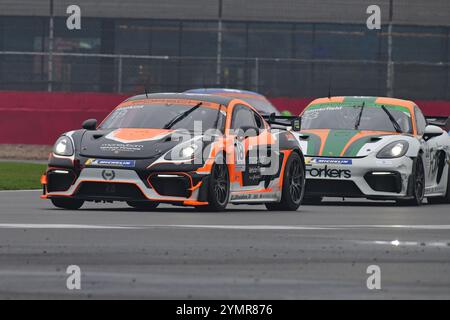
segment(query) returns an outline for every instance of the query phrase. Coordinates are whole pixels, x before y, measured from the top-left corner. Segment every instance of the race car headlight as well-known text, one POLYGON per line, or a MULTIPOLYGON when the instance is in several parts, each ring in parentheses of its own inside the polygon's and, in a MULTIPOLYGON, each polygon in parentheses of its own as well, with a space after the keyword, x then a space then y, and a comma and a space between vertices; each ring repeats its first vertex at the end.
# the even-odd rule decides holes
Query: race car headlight
POLYGON ((199 144, 190 144, 182 146, 176 147, 173 149, 166 155, 165 159, 168 160, 181 161, 186 160, 190 160, 194 159, 195 155, 199 149, 200 148, 199 144))
POLYGON ((181 151, 181 154, 182 158, 192 158, 195 152, 196 148, 195 146, 190 146, 185 148, 184 147, 181 151))
POLYGON ((74 151, 73 145, 70 138, 65 136, 61 136, 57 141, 54 146, 53 151, 56 155, 65 156, 69 156, 73 155, 74 151))
POLYGON ((408 150, 409 146, 409 145, 407 141, 396 141, 389 144, 379 151, 377 155, 377 158, 398 158, 404 156, 408 150))

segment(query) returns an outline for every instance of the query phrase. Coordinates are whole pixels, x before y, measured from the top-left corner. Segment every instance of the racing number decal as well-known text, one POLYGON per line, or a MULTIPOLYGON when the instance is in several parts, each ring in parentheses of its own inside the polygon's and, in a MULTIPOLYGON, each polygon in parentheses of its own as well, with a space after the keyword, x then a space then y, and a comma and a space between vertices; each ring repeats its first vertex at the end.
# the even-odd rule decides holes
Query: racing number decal
POLYGON ((245 171, 245 151, 244 144, 242 140, 236 137, 234 147, 235 145, 235 158, 236 156, 235 163, 235 170, 239 172, 241 172, 245 171))

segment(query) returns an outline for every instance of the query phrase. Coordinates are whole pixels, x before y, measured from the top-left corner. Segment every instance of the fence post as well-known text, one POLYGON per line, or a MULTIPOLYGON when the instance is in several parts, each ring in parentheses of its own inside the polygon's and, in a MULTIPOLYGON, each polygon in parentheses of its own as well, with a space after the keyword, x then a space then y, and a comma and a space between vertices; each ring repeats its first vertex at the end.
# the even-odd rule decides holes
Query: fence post
POLYGON ((48 89, 47 87, 48 92, 52 92, 53 90, 53 61, 54 29, 54 2, 55 1, 51 0, 49 2, 49 10, 50 18, 49 23, 48 54, 47 69, 48 67, 47 73, 48 71, 48 89))
POLYGON ((123 64, 123 59, 121 55, 119 55, 118 58, 118 70, 117 87, 117 91, 118 93, 122 93, 122 82, 123 64))
POLYGON ((222 68, 222 39, 223 35, 222 10, 223 4, 222 0, 218 0, 218 17, 217 44, 217 51, 216 72, 216 84, 219 85, 221 84, 222 68))
POLYGON ((259 58, 255 58, 255 82, 254 87, 255 85, 255 91, 258 92, 259 92, 259 58))
POLYGON ((386 91, 388 97, 393 97, 394 95, 394 72, 393 51, 392 53, 393 47, 393 40, 392 36, 393 22, 393 0, 390 0, 389 17, 388 33, 388 37, 387 68, 386 91))

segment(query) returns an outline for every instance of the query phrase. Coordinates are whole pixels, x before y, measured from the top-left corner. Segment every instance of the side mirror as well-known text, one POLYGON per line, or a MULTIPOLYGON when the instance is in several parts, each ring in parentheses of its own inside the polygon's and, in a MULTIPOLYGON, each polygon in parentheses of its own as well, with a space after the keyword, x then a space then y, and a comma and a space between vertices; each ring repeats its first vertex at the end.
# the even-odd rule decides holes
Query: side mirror
POLYGON ((297 132, 300 131, 301 131, 301 118, 299 117, 297 118, 295 118, 291 120, 291 124, 292 130, 297 132))
POLYGON ((86 130, 96 130, 97 126, 97 120, 95 119, 89 119, 85 121, 84 121, 82 125, 82 128, 86 130))
POLYGON ((437 126, 432 125, 428 125, 425 129, 425 131, 423 137, 424 140, 427 141, 435 137, 442 136, 440 135, 444 134, 444 130, 437 126))

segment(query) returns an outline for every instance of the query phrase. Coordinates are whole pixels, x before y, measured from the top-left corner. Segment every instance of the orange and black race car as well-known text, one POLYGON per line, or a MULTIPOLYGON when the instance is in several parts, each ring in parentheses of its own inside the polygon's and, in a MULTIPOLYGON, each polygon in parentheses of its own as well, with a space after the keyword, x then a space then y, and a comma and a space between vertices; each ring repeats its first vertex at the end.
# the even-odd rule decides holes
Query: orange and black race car
POLYGON ((213 211, 223 210, 229 204, 265 204, 269 210, 296 210, 300 205, 304 194, 305 172, 304 158, 298 142, 291 132, 284 129, 272 129, 269 123, 276 123, 279 127, 285 121, 299 123, 296 118, 271 115, 264 118, 248 103, 231 97, 180 93, 137 95, 122 102, 98 127, 96 119, 83 122, 83 129, 65 133, 55 143, 46 174, 42 178, 44 193, 42 198, 51 200, 56 207, 67 209, 78 209, 87 201, 103 202, 124 201, 133 207, 152 210, 162 203, 190 206, 213 211))

